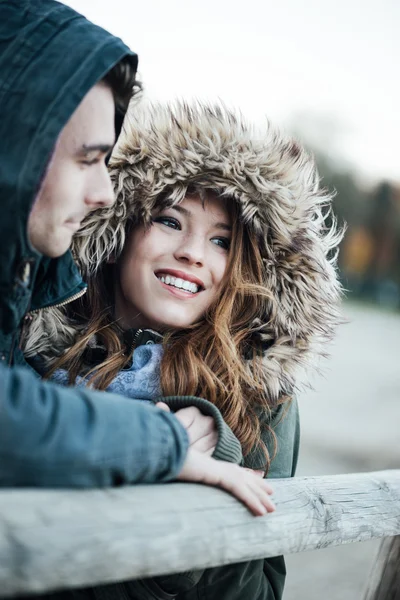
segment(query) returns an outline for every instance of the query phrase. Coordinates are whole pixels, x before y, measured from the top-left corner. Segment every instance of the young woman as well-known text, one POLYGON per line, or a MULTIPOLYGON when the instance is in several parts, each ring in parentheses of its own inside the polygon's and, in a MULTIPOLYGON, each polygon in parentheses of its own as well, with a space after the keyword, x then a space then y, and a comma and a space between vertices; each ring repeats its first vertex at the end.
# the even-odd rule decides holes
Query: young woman
MULTIPOLYGON (((297 405, 294 396, 298 371, 324 352, 324 343, 330 339, 339 320, 338 305, 340 290, 335 271, 335 249, 340 239, 329 211, 330 198, 320 187, 313 161, 298 144, 269 129, 260 133, 222 107, 176 105, 147 107, 141 115, 137 109, 110 164, 117 199, 115 205, 90 216, 75 240, 75 257, 89 282, 87 295, 64 310, 52 310, 34 320, 26 344, 27 355, 41 354, 54 378, 119 392, 132 397, 155 401, 162 393, 171 410, 193 405, 217 419, 220 436, 213 456, 240 462, 251 469, 263 469, 269 477, 293 477, 297 460, 299 437, 297 405)), ((283 557, 278 557, 147 582, 158 591, 131 588, 132 598, 176 598, 187 600, 278 599, 282 594, 285 572, 283 557)))

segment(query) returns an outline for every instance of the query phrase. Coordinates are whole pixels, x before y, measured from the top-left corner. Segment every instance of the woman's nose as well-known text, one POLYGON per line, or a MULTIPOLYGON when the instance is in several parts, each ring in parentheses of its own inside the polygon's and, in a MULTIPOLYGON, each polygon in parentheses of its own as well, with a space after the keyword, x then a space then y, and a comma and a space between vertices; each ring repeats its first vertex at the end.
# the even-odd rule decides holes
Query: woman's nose
POLYGON ((201 237, 197 236, 185 236, 175 253, 175 258, 193 265, 203 266, 204 262, 204 241, 201 237))

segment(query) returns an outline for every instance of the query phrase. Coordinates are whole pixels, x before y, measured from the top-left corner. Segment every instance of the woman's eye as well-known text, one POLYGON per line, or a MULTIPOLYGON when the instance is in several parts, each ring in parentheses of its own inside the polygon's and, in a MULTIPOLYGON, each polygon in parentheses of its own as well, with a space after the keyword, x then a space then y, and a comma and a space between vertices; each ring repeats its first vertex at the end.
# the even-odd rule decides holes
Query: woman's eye
POLYGON ((162 224, 174 229, 180 229, 180 224, 178 220, 174 218, 165 216, 159 216, 154 218, 153 217, 153 222, 161 223, 162 224))
POLYGON ((226 250, 229 250, 230 248, 231 241, 229 238, 221 237, 216 237, 218 238, 213 238, 212 241, 214 244, 219 246, 226 250))

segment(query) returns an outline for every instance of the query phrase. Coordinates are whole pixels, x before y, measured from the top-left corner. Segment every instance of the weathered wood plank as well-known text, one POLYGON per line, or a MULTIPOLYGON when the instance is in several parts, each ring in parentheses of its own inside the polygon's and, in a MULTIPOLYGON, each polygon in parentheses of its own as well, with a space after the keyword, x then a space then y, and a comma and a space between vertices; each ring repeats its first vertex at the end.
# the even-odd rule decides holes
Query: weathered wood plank
POLYGON ((400 536, 396 536, 389 538, 385 538, 381 544, 376 562, 369 581, 367 591, 364 600, 400 600, 400 536))
POLYGON ((0 492, 0 588, 2 597, 34 592, 115 581, 214 566, 281 554, 305 551, 335 545, 400 534, 400 470, 325 477, 298 478, 291 480, 273 480, 277 513, 256 519, 234 498, 219 490, 192 484, 176 484, 129 487, 104 491, 5 490, 0 492))

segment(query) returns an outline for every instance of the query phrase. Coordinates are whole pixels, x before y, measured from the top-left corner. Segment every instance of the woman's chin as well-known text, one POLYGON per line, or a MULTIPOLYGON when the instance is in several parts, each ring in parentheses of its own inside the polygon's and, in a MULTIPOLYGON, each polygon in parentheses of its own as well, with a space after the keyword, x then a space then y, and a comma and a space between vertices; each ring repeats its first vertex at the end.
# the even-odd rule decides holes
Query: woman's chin
POLYGON ((148 327, 163 333, 166 333, 180 329, 184 329, 190 326, 197 321, 197 319, 191 318, 186 318, 182 315, 173 315, 166 317, 164 314, 162 320, 157 319, 152 322, 154 323, 148 327))

